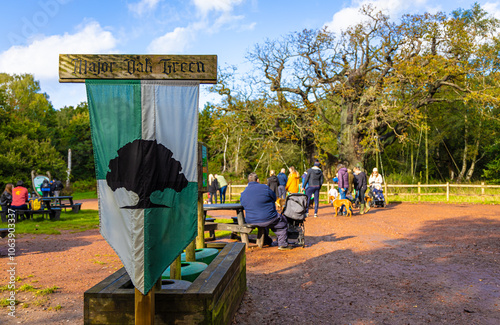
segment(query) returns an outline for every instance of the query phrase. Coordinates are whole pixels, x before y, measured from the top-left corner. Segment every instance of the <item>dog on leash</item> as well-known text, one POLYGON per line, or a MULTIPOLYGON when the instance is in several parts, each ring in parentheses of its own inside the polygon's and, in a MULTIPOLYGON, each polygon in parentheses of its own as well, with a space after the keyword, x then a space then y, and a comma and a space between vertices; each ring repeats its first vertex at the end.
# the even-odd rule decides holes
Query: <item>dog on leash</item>
POLYGON ((276 201, 276 208, 279 213, 282 213, 282 211, 284 207, 286 200, 282 198, 278 198, 276 201))
POLYGON ((350 200, 346 199, 337 199, 333 201, 333 206, 335 210, 335 217, 339 216, 338 215, 338 212, 343 205, 346 207, 347 211, 347 216, 352 217, 352 203, 350 200))

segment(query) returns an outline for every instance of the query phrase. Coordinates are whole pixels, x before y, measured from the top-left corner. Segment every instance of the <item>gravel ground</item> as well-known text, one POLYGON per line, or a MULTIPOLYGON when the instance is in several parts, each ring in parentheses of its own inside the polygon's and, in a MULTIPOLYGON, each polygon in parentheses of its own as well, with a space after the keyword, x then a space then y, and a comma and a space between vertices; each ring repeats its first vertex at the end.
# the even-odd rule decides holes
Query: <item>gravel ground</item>
MULTIPOLYGON (((333 216, 333 209, 326 205, 320 207, 318 218, 308 218, 306 222, 306 247, 283 252, 274 247, 260 249, 251 247, 247 252, 247 274, 248 290, 234 319, 234 324, 461 324, 500 324, 500 205, 471 205, 409 204, 404 203, 373 210, 363 216, 355 214, 352 218, 333 216)), ((16 297, 20 302, 16 309, 16 318, 9 317, 7 308, 0 308, 0 324, 83 324, 83 292, 123 266, 116 255, 95 229, 78 233, 64 232, 60 235, 25 235, 17 237, 15 265, 18 286, 25 284, 41 289, 57 286, 57 292, 43 296, 30 292, 18 292, 16 297)), ((7 240, 0 238, 0 285, 8 284, 7 240)), ((84 201, 83 209, 96 208, 95 201, 84 201)), ((9 297, 6 291, 1 294, 1 298, 9 297)), ((222 217, 220 213, 213 212, 212 215, 222 217)))

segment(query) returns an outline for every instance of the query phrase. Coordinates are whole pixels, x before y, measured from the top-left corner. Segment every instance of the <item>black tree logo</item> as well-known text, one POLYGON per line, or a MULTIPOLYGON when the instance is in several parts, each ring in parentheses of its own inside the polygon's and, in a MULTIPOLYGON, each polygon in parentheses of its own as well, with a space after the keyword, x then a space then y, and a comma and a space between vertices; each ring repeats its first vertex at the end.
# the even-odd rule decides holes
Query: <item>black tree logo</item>
POLYGON ((150 195, 157 190, 161 191, 168 188, 180 192, 188 185, 188 181, 182 172, 182 167, 180 162, 172 158, 173 154, 168 148, 154 140, 136 140, 125 145, 118 150, 118 156, 109 162, 109 170, 106 176, 106 180, 111 189, 115 191, 119 188, 124 188, 137 194, 139 198, 138 203, 134 206, 129 206, 121 207, 128 209, 163 208, 168 206, 156 204, 150 201, 150 195))

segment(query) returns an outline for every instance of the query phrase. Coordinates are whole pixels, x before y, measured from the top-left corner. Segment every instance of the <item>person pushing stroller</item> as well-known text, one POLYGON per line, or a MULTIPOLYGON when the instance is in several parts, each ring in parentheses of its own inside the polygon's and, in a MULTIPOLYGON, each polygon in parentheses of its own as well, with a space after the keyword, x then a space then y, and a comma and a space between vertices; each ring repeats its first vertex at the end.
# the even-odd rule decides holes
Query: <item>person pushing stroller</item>
POLYGON ((379 174, 377 168, 373 168, 373 171, 369 179, 369 184, 373 193, 375 201, 379 201, 384 202, 385 200, 383 193, 382 187, 383 181, 382 175, 379 174))

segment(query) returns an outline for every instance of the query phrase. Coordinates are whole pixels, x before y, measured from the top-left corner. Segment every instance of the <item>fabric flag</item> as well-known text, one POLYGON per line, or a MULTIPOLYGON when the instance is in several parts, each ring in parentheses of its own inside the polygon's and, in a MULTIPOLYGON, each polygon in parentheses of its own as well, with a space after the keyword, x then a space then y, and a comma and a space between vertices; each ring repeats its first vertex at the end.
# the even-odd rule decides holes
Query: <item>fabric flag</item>
POLYGON ((197 173, 197 142, 199 82, 176 81, 86 80, 87 93, 97 178, 99 204, 100 232, 121 259, 135 287, 146 295, 164 271, 195 237, 197 233, 197 200, 198 196, 197 173))

